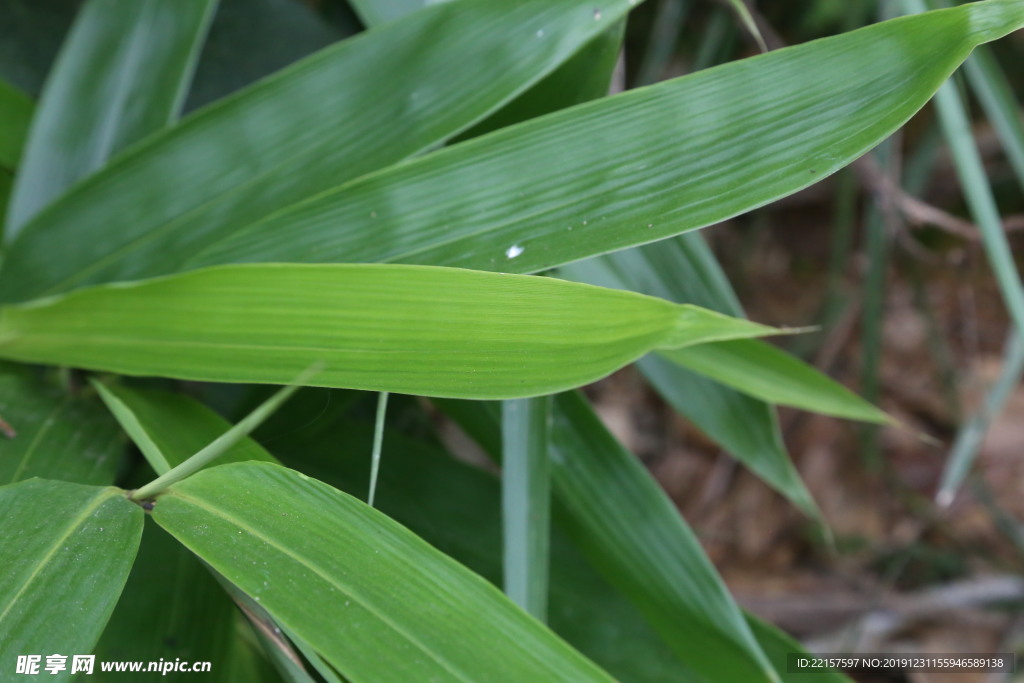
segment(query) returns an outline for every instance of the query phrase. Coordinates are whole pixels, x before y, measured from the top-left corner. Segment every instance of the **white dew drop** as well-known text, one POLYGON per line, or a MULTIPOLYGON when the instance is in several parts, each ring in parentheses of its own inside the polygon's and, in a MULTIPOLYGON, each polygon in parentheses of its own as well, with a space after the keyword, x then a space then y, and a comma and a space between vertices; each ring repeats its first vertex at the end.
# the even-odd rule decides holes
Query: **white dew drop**
POLYGON ((537 38, 541 38, 545 35, 545 31, 542 29, 540 29, 536 31, 536 36, 537 38))
POLYGON ((521 255, 525 250, 525 248, 519 245, 511 245, 505 252, 506 257, 509 259, 514 259, 521 255))
POLYGON ((599 9, 595 9, 594 12, 593 17, 594 15, 594 20, 600 20, 602 16, 601 12, 599 9))

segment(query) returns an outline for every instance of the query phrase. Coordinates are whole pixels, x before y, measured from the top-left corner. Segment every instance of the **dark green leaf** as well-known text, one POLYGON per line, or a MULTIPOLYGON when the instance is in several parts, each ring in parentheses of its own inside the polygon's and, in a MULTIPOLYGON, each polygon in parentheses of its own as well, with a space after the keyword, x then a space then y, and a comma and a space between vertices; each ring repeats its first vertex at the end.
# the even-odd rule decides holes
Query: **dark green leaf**
POLYGON ((103 485, 112 484, 122 453, 124 441, 118 426, 99 402, 94 398, 59 389, 42 380, 29 368, 0 362, 0 415, 17 434, 13 438, 0 434, 0 484, 8 484, 34 477, 53 478, 88 484, 103 485))
MULTIPOLYGON (((398 261, 516 272, 532 272, 706 226, 797 191, 838 170, 880 142, 916 112, 978 43, 997 38, 1024 24, 1024 5, 1018 0, 993 0, 877 24, 857 31, 777 51, 566 110, 492 133, 343 185, 228 236, 197 253, 167 240, 150 240, 143 246, 154 255, 144 257, 135 249, 117 254, 123 264, 103 277, 126 277, 130 265, 185 256, 187 267, 239 261, 398 261)), ((8 298, 57 287, 42 283, 43 271, 61 267, 43 258, 43 229, 37 241, 25 242, 17 272, 10 269, 2 289, 8 298)))
POLYGON ((18 655, 41 655, 43 668, 46 654, 68 654, 67 669, 55 677, 45 674, 48 680, 71 680, 71 655, 91 653, 119 597, 139 547, 143 521, 143 509, 127 500, 122 490, 35 479, 0 488, 0 557, 4 558, 4 569, 0 574, 0 662, 5 678, 13 677, 18 655))
POLYGON ((368 506, 322 483, 273 464, 242 463, 207 469, 176 485, 157 500, 153 515, 157 522, 264 607, 288 629, 306 640, 334 667, 349 680, 565 680, 607 680, 606 675, 513 605, 499 591, 368 506))
POLYGON ((180 263, 207 244, 302 199, 435 146, 486 116, 557 67, 629 9, 630 0, 596 0, 583 6, 573 2, 463 0, 431 7, 336 45, 184 120, 180 125, 143 143, 35 219, 14 244, 0 276, 0 292, 8 302, 93 282, 130 279, 180 270, 180 263), (37 250, 45 243, 45 257, 37 250))
POLYGON ((13 239, 30 219, 74 183, 103 166, 118 151, 164 127, 178 116, 208 24, 216 7, 216 0, 90 0, 82 9, 47 80, 31 130, 9 207, 6 240, 13 239))
POLYGON ((686 666, 713 681, 777 681, 775 671, 759 647, 741 613, 699 543, 670 500, 632 454, 624 450, 606 430, 581 395, 570 393, 557 396, 552 433, 552 470, 557 496, 569 511, 573 538, 605 577, 633 601, 686 666))
MULTIPOLYGON (((217 681, 244 683, 267 680, 265 673, 270 664, 253 649, 243 629, 249 628, 239 617, 236 606, 206 568, 184 547, 156 525, 148 521, 142 540, 137 559, 108 625, 94 650, 98 661, 173 661, 177 658, 189 662, 210 661, 217 681)), ((132 673, 132 681, 167 681, 166 673, 132 673)), ((125 680, 124 673, 92 676, 88 680, 125 680)))

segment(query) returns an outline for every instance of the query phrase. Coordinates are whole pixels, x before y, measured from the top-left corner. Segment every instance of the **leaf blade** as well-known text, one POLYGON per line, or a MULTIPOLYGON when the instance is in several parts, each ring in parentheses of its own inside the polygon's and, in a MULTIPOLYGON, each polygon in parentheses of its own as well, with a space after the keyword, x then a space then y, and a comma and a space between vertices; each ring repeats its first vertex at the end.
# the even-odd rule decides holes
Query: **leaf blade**
POLYGON ((318 363, 324 365, 307 384, 426 395, 478 398, 512 398, 543 394, 593 381, 655 348, 774 333, 773 328, 641 295, 552 279, 420 266, 259 264, 219 267, 128 285, 98 286, 53 299, 0 309, 0 357, 113 371, 215 381, 289 383, 318 363))
POLYGON ((608 20, 623 16, 631 6, 628 0, 601 0, 583 7, 577 3, 534 0, 496 3, 479 0, 439 4, 337 44, 183 120, 175 129, 154 136, 40 215, 13 244, 7 266, 21 273, 0 274, 0 299, 22 300, 88 283, 141 278, 180 270, 177 262, 215 238, 326 189, 428 149, 467 128, 549 73, 605 28, 607 21, 594 21, 597 7, 608 20), (41 260, 40 246, 75 243, 77 249, 51 250, 41 260))
POLYGON ((441 554, 386 517, 336 489, 284 468, 270 464, 242 463, 205 470, 176 485, 155 503, 154 519, 271 612, 287 628, 303 637, 343 674, 355 680, 401 680, 403 674, 417 678, 430 674, 453 680, 472 680, 475 676, 514 680, 535 680, 534 676, 606 681, 608 677, 512 605, 496 589, 441 554), (250 555, 267 569, 246 569, 247 562, 228 561, 223 543, 230 543, 233 556, 250 555), (319 604, 311 610, 308 597, 316 593, 319 604), (207 527, 197 532, 197 522, 207 527))
MULTIPOLYGON (((7 566, 0 576, 0 627, 5 635, 0 645, 0 660, 12 671, 17 654, 90 652, 113 610, 139 546, 143 517, 142 509, 126 500, 121 490, 35 479, 0 488, 0 513, 5 531, 0 537, 0 550, 7 566)), ((69 680, 69 669, 55 678, 69 680)))
POLYGON ((528 273, 703 227, 757 207, 809 185, 838 170, 880 142, 918 111, 977 43, 1024 24, 1024 9, 1014 0, 998 0, 879 23, 857 31, 743 60, 522 123, 349 183, 230 235, 188 259, 186 267, 245 261, 383 261, 440 265, 528 273), (285 228, 290 236, 286 245, 278 237, 285 228))
POLYGON ((177 117, 217 0, 91 0, 80 12, 48 78, 27 141, 24 158, 16 180, 7 215, 7 241, 13 239, 34 215, 77 181, 100 168, 121 149, 158 130, 177 117))
POLYGON ((57 389, 36 376, 31 369, 0 362, 0 414, 17 433, 12 439, 0 435, 0 485, 13 483, 34 477, 58 478, 83 484, 112 485, 122 455, 123 439, 116 424, 95 401, 88 397, 57 389))

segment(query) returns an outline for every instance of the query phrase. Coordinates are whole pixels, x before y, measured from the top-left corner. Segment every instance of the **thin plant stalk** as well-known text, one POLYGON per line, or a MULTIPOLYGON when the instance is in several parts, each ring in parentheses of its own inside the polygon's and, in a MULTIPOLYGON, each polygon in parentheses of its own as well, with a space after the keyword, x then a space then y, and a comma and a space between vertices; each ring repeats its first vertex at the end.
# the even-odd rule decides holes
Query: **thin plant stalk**
POLYGON ((504 537, 504 588, 507 595, 529 613, 542 621, 546 619, 549 569, 550 503, 551 484, 548 457, 548 440, 551 405, 550 395, 534 398, 504 401, 502 405, 502 513, 504 537))
POLYGON ((375 423, 374 437, 371 458, 371 470, 368 497, 368 505, 373 507, 377 485, 381 456, 384 426, 389 392, 380 392, 378 400, 375 423))
POLYGON ((284 387, 270 397, 235 425, 208 445, 186 460, 132 493, 130 498, 138 502, 154 497, 172 485, 184 479, 215 460, 248 435, 267 419, 311 377, 320 368, 314 367, 304 373, 291 385, 284 387))

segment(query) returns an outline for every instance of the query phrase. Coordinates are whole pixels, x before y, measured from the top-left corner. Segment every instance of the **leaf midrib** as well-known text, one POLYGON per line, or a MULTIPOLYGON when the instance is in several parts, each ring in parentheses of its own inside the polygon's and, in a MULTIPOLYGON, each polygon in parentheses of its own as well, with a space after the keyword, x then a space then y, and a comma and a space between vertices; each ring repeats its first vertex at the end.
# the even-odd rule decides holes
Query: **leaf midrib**
MULTIPOLYGON (((221 508, 208 504, 177 489, 170 489, 166 495, 172 496, 203 510, 245 531, 303 567, 307 568, 329 585, 335 587, 341 594, 349 596, 362 607, 425 654, 429 659, 434 661, 458 679, 467 683, 472 683, 471 679, 467 678, 448 661, 432 652, 430 648, 413 635, 402 628, 376 609, 371 602, 353 592, 352 588, 337 582, 317 564, 298 555, 272 537, 266 535, 221 508)), ((225 570, 218 567, 218 571, 227 576, 225 570)), ((298 632, 294 625, 288 625, 291 630, 298 632)), ((285 622, 279 615, 274 615, 276 619, 285 622)))
POLYGON ((118 494, 107 487, 97 492, 91 503, 85 507, 72 519, 65 532, 57 538, 45 555, 40 560, 19 589, 12 597, 8 604, 0 614, 0 622, 1 624, 15 604, 27 590, 29 586, 38 576, 67 539, 77 530, 83 526, 86 519, 90 516, 109 499, 118 494))

